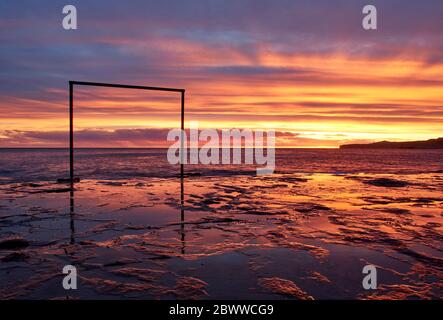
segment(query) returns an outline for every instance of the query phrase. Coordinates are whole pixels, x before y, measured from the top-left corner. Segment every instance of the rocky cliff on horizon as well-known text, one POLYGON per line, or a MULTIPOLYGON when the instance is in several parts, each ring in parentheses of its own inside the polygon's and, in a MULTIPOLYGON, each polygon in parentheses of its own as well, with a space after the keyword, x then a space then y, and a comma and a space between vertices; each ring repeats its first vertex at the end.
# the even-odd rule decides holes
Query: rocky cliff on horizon
POLYGON ((341 145, 339 149, 443 149, 443 137, 427 140, 423 141, 418 141, 396 142, 384 141, 366 144, 353 144, 341 145))

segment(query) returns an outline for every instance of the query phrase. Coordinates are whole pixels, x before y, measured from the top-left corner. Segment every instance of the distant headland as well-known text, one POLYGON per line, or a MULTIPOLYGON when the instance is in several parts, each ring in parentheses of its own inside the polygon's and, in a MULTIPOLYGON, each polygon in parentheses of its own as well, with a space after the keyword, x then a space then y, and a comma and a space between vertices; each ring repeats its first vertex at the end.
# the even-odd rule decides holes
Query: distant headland
POLYGON ((366 144, 351 144, 341 145, 339 149, 443 149, 443 137, 438 138, 426 140, 427 141, 418 141, 396 142, 384 141, 366 144))

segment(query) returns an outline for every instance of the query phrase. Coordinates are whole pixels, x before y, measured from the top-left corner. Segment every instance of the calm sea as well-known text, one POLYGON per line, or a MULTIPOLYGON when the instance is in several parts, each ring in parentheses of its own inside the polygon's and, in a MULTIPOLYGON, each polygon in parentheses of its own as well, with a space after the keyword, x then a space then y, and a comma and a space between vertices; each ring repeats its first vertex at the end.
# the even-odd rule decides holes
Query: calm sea
MULTIPOLYGON (((443 172, 443 150, 358 150, 322 149, 276 149, 276 173, 329 173, 336 174, 359 173, 378 173, 403 174, 443 172)), ((83 179, 126 179, 150 177, 170 177, 177 176, 179 172, 179 167, 168 164, 166 156, 166 149, 77 149, 75 153, 75 165, 76 175, 83 179)), ((49 181, 68 176, 69 160, 69 154, 67 149, 0 149, 0 183, 43 181, 49 181)), ((255 166, 247 165, 185 165, 185 173, 213 176, 224 176, 244 174, 248 175, 256 173, 255 166)))

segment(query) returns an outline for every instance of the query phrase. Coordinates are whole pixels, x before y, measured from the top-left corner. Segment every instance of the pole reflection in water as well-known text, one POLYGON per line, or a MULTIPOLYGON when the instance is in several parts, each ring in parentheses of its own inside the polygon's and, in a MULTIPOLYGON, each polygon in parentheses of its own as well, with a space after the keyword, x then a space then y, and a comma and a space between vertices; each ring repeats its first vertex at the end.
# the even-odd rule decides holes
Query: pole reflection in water
MULTIPOLYGON (((184 217, 185 219, 184 200, 184 182, 183 165, 181 165, 180 182, 180 226, 181 248, 181 254, 185 254, 185 224, 184 217)), ((70 203, 69 208, 70 206, 70 244, 75 244, 75 193, 74 184, 75 183, 71 182, 70 191, 70 203)))
POLYGON ((74 195, 74 186, 72 181, 71 180, 70 197, 70 226, 71 234, 70 243, 73 244, 75 243, 75 233, 74 216, 75 212, 74 195))
POLYGON ((181 198, 180 198, 181 218, 181 240, 182 244, 181 253, 185 255, 185 238, 184 211, 184 175, 183 164, 181 164, 180 177, 180 193, 181 198))

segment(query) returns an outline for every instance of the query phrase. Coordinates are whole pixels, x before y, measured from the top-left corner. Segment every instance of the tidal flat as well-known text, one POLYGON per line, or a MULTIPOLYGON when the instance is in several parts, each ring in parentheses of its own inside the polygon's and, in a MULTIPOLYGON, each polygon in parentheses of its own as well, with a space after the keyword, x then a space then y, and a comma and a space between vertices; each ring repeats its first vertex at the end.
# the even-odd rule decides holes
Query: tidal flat
POLYGON ((48 181, 18 182, 0 184, 0 299, 443 299, 443 174, 438 172, 393 174, 367 173, 277 173, 270 176, 258 176, 247 174, 208 176, 190 175, 180 178, 145 177, 126 179, 83 179, 71 193, 69 186, 48 181), (378 290, 364 290, 362 286, 362 268, 368 264, 376 265, 378 272, 378 290), (78 271, 78 289, 66 291, 61 287, 64 265, 74 265, 78 271))

